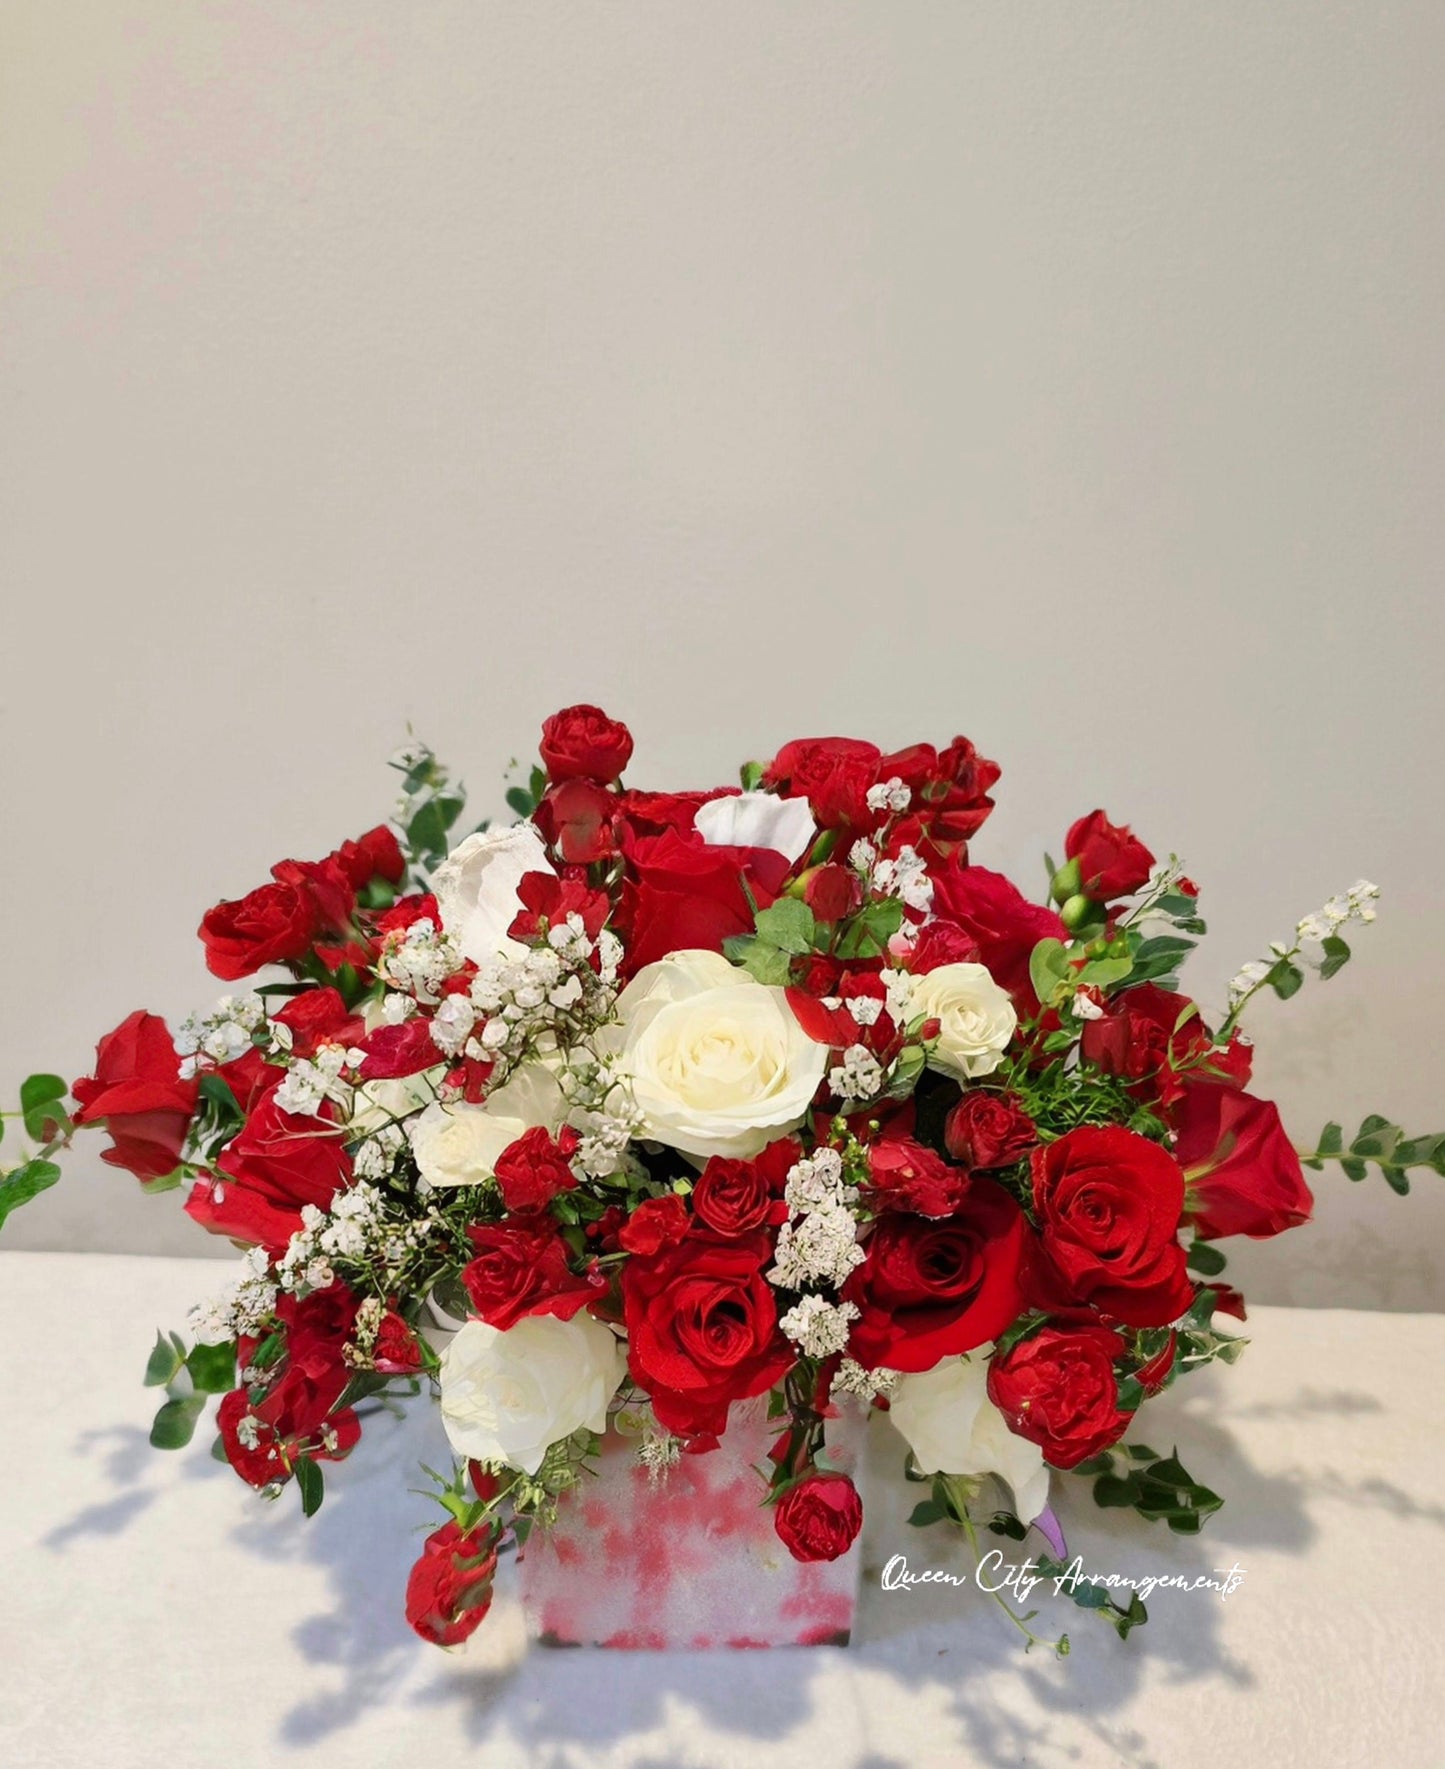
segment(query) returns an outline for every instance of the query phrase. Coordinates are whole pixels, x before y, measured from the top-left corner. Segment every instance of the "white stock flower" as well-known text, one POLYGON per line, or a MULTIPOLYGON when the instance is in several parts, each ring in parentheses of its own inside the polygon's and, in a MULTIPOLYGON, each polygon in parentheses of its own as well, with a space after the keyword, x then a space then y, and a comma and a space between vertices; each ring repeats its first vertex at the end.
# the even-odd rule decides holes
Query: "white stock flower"
POLYGON ((467 838, 438 866, 432 882, 443 924, 462 956, 481 965, 499 956, 518 958, 526 949, 507 933, 521 906, 516 889, 526 872, 552 872, 542 841, 533 825, 525 822, 508 827, 481 831, 467 838))
POLYGON ((966 1356, 946 1358, 927 1372, 901 1375, 890 1397, 890 1419, 913 1450, 920 1472, 970 1476, 995 1475, 1007 1482, 1013 1494, 1017 1516, 1030 1524, 1048 1504, 1049 1473, 1039 1446, 1013 1433, 986 1393, 989 1344, 966 1356))
POLYGON ((765 986, 711 951, 682 950, 642 969, 617 999, 619 1066, 628 1076, 640 1120, 636 1134, 706 1160, 710 1156, 749 1157, 802 1122, 826 1068, 827 1050, 804 1033, 780 988, 765 986))
POLYGON ((442 1420, 452 1446, 461 1456, 507 1465, 535 1475, 550 1445, 584 1427, 599 1432, 605 1428, 608 1404, 627 1369, 622 1345, 607 1327, 584 1311, 568 1321, 545 1315, 526 1316, 505 1332, 477 1320, 465 1323, 442 1351, 440 1373, 442 1420))
POLYGON ((1009 996, 983 965, 975 963, 946 964, 912 980, 908 1013, 940 1020, 939 1041, 929 1060, 931 1066, 962 1080, 985 1076, 997 1068, 1017 1025, 1017 1016, 1009 996))
POLYGON ((436 1102, 428 1107, 410 1128, 411 1145, 422 1179, 432 1186, 477 1185, 494 1172, 497 1158, 530 1128, 542 1127, 555 1136, 568 1110, 559 1084, 549 1069, 539 1062, 524 1065, 504 1086, 496 1089, 480 1104, 436 1102))
POLYGON ((706 844, 766 848, 783 854, 791 863, 799 859, 809 848, 818 832, 806 797, 782 798, 765 791, 747 791, 707 801, 695 812, 694 825, 706 844))

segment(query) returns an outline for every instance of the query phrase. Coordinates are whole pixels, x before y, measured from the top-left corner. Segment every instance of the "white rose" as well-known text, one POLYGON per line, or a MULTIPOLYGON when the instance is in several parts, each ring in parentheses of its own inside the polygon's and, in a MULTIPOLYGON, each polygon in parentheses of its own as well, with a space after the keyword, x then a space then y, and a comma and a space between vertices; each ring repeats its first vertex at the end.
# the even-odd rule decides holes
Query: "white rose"
POLYGON ((444 1063, 403 1077, 387 1078, 364 1083, 355 1090, 348 1119, 349 1130, 358 1135, 373 1133, 434 1103, 447 1069, 444 1063))
POLYGON ((566 1321, 547 1315, 526 1316, 505 1332, 479 1321, 467 1321, 447 1344, 440 1361, 441 1414, 451 1445, 461 1456, 506 1464, 535 1475, 549 1446, 584 1427, 599 1432, 605 1429, 608 1403, 620 1384, 627 1365, 621 1343, 606 1326, 584 1311, 566 1321))
POLYGON ((1011 998, 980 963, 945 964, 912 980, 909 1003, 910 1013, 940 1020, 940 1034, 929 1064, 962 1081, 987 1075, 998 1067, 1018 1022, 1011 998))
POLYGON ((480 1105, 461 1102, 430 1104, 410 1129, 412 1151, 423 1180, 430 1186, 476 1185, 493 1173, 499 1156, 529 1129, 540 1126, 555 1136, 565 1118, 566 1102, 554 1074, 540 1062, 525 1064, 505 1085, 493 1091, 480 1105))
POLYGON ((694 825, 707 844, 765 848, 782 853, 791 863, 799 859, 811 845, 817 832, 808 800, 804 797, 784 798, 764 791, 750 791, 709 800, 695 812, 694 825))
POLYGON ((444 929, 453 937, 462 955, 480 965, 500 956, 514 960, 526 949, 508 935, 508 929, 522 906, 516 890, 521 879, 529 871, 553 872, 540 837, 532 824, 524 822, 514 826, 478 832, 461 843, 438 867, 432 881, 444 929))
POLYGON ((826 1067, 827 1050, 804 1033, 780 988, 764 986, 714 952, 686 949, 643 968, 618 998, 620 1066, 631 1079, 633 1096, 643 1120, 638 1134, 703 1159, 713 1156, 749 1157, 802 1122, 826 1067))
POLYGON ((1031 1523, 1048 1503, 1049 1473, 1038 1446, 1012 1432, 986 1393, 988 1345, 967 1356, 946 1358, 929 1371, 901 1376, 890 1398, 889 1418, 912 1448, 920 1471, 970 1476, 995 1475, 1005 1480, 1013 1492, 1017 1514, 1024 1523, 1031 1523))

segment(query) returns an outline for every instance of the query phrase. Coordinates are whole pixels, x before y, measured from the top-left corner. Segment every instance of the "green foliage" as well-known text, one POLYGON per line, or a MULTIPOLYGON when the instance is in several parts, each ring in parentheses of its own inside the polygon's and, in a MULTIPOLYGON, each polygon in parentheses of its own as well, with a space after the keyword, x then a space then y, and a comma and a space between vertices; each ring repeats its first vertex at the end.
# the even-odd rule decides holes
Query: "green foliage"
POLYGON ((1353 1139, 1346 1146, 1341 1125, 1331 1122, 1323 1128, 1314 1150, 1300 1155, 1304 1165, 1319 1171, 1326 1160, 1337 1161, 1350 1181, 1364 1180, 1370 1165, 1376 1166, 1388 1185, 1401 1196, 1410 1190, 1409 1169, 1423 1168, 1445 1177, 1445 1132, 1411 1138, 1382 1115, 1372 1113, 1363 1120, 1353 1139))
POLYGON ((756 761, 750 761, 742 765, 740 772, 740 782, 744 791, 754 791, 760 786, 764 772, 764 765, 756 761))
POLYGON ((791 977, 792 955, 754 935, 729 936, 724 942, 724 952, 730 961, 747 970, 757 981, 772 986, 786 986, 791 977))
POLYGON ((320 1509, 324 1498, 324 1477, 320 1464, 308 1457, 299 1457, 295 1464, 294 1471, 297 1486, 300 1492, 303 1516, 310 1518, 320 1509))
POLYGON ((1191 1246, 1186 1257, 1186 1264, 1190 1270, 1194 1271, 1205 1277, 1216 1276, 1225 1269, 1226 1261, 1225 1255, 1211 1242, 1195 1240, 1191 1246))
POLYGON ((461 783, 452 784, 449 772, 425 743, 412 742, 390 764, 403 774, 403 803, 397 815, 404 845, 414 866, 429 874, 445 857, 452 844, 451 833, 465 807, 466 795, 461 783))
POLYGON ((896 898, 882 898, 868 902, 843 925, 834 950, 841 959, 878 957, 886 954, 889 941, 902 925, 904 910, 902 902, 896 898))
POLYGON ((194 1394, 169 1398, 160 1407, 152 1424, 149 1440, 153 1447, 171 1450, 182 1448, 189 1443, 194 1433, 196 1423, 204 1407, 204 1395, 194 1394))
POLYGON ((1145 1625, 1148 1620, 1148 1610, 1136 1591, 1130 1592, 1127 1605, 1122 1606, 1113 1599, 1105 1587, 1088 1581, 1088 1576, 1061 1562, 1048 1553, 1041 1553, 1037 1560, 1038 1571, 1043 1577, 1055 1580, 1056 1594, 1066 1595, 1080 1608, 1096 1615, 1111 1626, 1121 1639, 1126 1639, 1133 1628, 1145 1625))
POLYGON ((795 898, 782 897, 769 907, 758 912, 756 918, 756 935, 759 940, 788 955, 805 955, 813 950, 817 931, 814 915, 805 903, 795 898))
MULTIPOLYGON (((1222 1506, 1223 1500, 1211 1490, 1194 1480, 1182 1465, 1176 1448, 1168 1457, 1128 1466, 1133 1457, 1126 1452, 1126 1464, 1121 1468, 1116 1451, 1081 1466, 1080 1472, 1098 1470, 1102 1461, 1109 1461, 1109 1470, 1097 1472, 1093 1488, 1094 1501, 1103 1508, 1130 1508, 1149 1521, 1164 1521, 1175 1534, 1198 1534, 1207 1518, 1222 1506)), ((1153 1455, 1139 1446, 1140 1454, 1153 1455)))
POLYGON ((44 1073, 29 1075, 22 1083, 19 1092, 21 1115, 26 1133, 35 1141, 42 1144, 52 1141, 69 1129, 70 1120, 59 1103, 68 1093, 67 1083, 60 1076, 44 1073))
POLYGON ((57 1182, 61 1169, 53 1161, 32 1159, 4 1174, 0 1179, 0 1227, 12 1212, 32 1200, 57 1182))

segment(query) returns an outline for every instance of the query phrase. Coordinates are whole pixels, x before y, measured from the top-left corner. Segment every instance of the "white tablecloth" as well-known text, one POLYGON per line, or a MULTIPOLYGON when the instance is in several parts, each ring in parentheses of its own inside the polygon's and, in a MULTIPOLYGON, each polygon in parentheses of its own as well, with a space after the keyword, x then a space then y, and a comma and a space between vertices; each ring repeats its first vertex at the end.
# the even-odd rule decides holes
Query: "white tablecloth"
POLYGON ((923 1489, 902 1483, 898 1439, 877 1422, 864 1595, 852 1648, 674 1655, 528 1650, 506 1565, 492 1614, 466 1648, 448 1655, 411 1636, 401 1614, 405 1574, 435 1509, 411 1494, 417 1462, 446 1456, 432 1409, 419 1405, 405 1424, 375 1420, 349 1463, 329 1472, 325 1507, 307 1524, 293 1491, 267 1505, 208 1456, 209 1426, 180 1454, 151 1451, 146 1432, 158 1397, 139 1383, 156 1326, 182 1326, 186 1307, 216 1286, 217 1266, 201 1260, 0 1253, 0 1764, 6 1769, 236 1769, 315 1762, 336 1769, 601 1765, 891 1769, 934 1764, 1089 1769, 1094 1765, 1438 1768, 1445 1760, 1445 1677, 1440 1673, 1445 1490, 1441 1404, 1445 1317, 1259 1309, 1247 1327, 1254 1343, 1233 1371, 1200 1373, 1145 1410, 1139 1431, 1228 1500, 1197 1540, 1095 1506, 1083 1483, 1060 1480, 1069 1542, 1092 1568, 1139 1574, 1240 1566, 1245 1579, 1227 1600, 1207 1591, 1155 1593, 1149 1624, 1126 1643, 1062 1598, 1046 1597, 1035 1628, 1071 1633, 1067 1662, 1030 1653, 990 1599, 971 1587, 884 1592, 878 1569, 900 1551, 912 1566, 967 1571, 967 1552, 940 1527, 913 1531, 902 1520, 923 1489))

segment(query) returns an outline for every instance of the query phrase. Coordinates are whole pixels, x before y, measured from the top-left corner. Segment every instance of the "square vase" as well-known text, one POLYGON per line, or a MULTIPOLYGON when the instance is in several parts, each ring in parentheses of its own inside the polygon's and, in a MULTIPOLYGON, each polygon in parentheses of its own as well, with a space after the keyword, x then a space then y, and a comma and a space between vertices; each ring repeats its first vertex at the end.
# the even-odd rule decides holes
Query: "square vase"
MULTIPOLYGON (((519 1559, 520 1592, 529 1633, 539 1644, 658 1649, 847 1644, 852 1630, 861 1572, 861 1537, 834 1562, 799 1563, 777 1537, 763 1473, 777 1430, 766 1418, 766 1396, 733 1405, 727 1429, 714 1451, 685 1455, 655 1479, 637 1460, 637 1438, 621 1436, 609 1423, 596 1474, 563 1496, 555 1526, 532 1532, 519 1559)), ((864 1411, 847 1405, 826 1426, 828 1464, 858 1479, 866 1424, 864 1411)))

